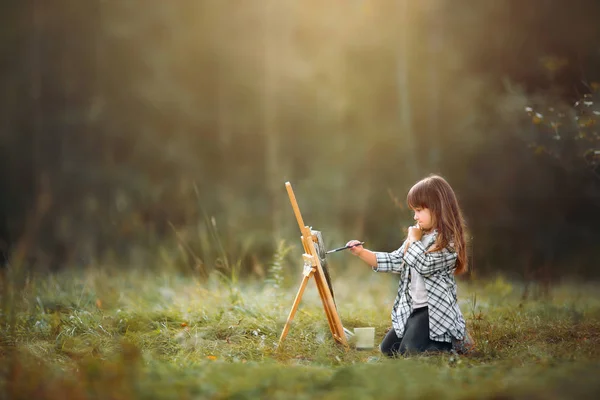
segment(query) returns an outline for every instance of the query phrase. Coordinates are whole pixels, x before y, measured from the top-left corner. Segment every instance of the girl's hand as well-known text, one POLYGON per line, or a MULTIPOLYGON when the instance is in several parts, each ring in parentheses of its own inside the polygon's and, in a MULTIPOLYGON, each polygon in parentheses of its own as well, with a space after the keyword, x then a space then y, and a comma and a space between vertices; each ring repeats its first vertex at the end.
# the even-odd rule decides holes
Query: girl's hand
POLYGON ((347 247, 351 247, 349 249, 353 255, 357 256, 362 252, 364 248, 363 247, 358 240, 350 240, 346 245, 347 247))
POLYGON ((422 231, 417 223, 415 226, 412 226, 408 228, 408 239, 410 243, 413 243, 417 241, 420 241, 422 237, 422 231))

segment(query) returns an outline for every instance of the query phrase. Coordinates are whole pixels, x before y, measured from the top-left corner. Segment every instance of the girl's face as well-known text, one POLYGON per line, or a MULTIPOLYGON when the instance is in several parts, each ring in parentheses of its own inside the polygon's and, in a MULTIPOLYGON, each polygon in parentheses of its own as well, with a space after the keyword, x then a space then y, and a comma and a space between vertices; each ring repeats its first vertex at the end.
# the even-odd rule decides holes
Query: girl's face
POLYGON ((432 230, 434 223, 430 209, 418 207, 413 209, 414 213, 414 219, 419 225, 422 230, 427 231, 432 230))

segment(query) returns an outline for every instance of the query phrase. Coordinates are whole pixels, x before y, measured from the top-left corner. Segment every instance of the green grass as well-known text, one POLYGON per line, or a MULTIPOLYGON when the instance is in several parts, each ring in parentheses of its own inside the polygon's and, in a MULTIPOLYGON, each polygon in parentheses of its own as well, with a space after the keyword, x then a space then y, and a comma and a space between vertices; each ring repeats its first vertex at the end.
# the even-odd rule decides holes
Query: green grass
MULTIPOLYGON (((522 300, 523 288, 500 279, 484 282, 459 282, 460 304, 478 346, 472 356, 440 355, 387 359, 376 351, 346 350, 332 340, 314 282, 310 282, 289 334, 280 350, 275 347, 299 285, 302 271, 268 280, 239 283, 214 275, 206 282, 178 275, 135 269, 128 271, 92 270, 31 277, 7 286, 8 276, 4 281, 0 344, 0 393, 11 399, 71 398, 76 399, 205 399, 322 398, 326 399, 465 398, 595 398, 600 392, 600 287, 566 282, 551 289, 548 295, 532 286, 528 300, 522 300)), ((375 326, 377 342, 381 340, 390 325, 389 311, 395 295, 396 276, 370 273, 364 267, 352 266, 333 276, 339 313, 345 327, 375 326)))

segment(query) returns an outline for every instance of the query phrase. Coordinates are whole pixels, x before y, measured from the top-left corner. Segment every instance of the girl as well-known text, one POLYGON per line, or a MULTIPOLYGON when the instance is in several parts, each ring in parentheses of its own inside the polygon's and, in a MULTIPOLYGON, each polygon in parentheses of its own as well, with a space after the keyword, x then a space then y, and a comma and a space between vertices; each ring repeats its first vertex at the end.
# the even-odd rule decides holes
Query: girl
POLYGON ((457 303, 457 288, 454 276, 467 271, 467 261, 465 239, 465 224, 454 192, 446 180, 436 175, 432 175, 415 184, 410 190, 407 196, 407 204, 414 212, 415 226, 408 227, 408 236, 399 249, 390 253, 382 252, 373 252, 364 248, 354 239, 347 243, 352 253, 367 263, 377 272, 390 272, 400 274, 398 292, 391 314, 393 328, 388 331, 380 346, 381 352, 389 356, 430 351, 448 351, 453 350, 464 351, 468 346, 465 342, 467 338, 465 321, 457 303))

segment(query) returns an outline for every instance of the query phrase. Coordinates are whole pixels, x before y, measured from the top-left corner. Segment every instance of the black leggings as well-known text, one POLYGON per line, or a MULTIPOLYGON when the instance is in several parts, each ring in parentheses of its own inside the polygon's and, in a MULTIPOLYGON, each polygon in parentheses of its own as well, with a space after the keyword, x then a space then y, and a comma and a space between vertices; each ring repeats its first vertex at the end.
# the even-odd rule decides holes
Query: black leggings
POLYGON ((383 340, 380 346, 381 352, 386 355, 392 357, 396 355, 403 355, 409 353, 419 353, 429 351, 450 351, 452 347, 451 343, 445 342, 434 341, 429 338, 429 324, 428 307, 414 309, 406 322, 404 336, 399 339, 394 329, 390 329, 383 340))

